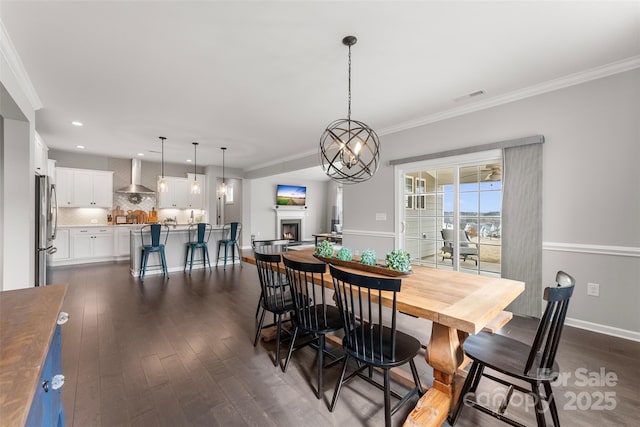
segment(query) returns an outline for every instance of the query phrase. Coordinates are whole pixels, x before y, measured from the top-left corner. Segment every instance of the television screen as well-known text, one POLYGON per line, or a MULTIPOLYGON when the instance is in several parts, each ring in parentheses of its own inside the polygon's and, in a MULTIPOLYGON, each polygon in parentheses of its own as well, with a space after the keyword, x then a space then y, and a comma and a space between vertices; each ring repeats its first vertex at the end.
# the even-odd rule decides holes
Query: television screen
POLYGON ((284 185, 279 184, 277 187, 277 205, 302 206, 306 205, 306 187, 302 186, 284 185))

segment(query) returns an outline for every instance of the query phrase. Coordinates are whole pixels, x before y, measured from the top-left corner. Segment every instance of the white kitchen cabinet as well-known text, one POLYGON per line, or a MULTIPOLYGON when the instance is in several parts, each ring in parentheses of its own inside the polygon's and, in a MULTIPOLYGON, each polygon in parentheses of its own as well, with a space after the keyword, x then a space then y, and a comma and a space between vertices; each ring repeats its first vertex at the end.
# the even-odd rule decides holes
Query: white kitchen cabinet
POLYGON ((52 256, 52 261, 55 261, 67 259, 70 257, 70 248, 69 233, 69 229, 63 228, 58 228, 56 234, 56 238, 52 244, 58 249, 52 256))
POLYGON ((188 198, 190 189, 189 185, 189 181, 185 178, 169 177, 165 177, 168 187, 168 191, 164 192, 158 192, 158 208, 187 208, 189 204, 188 198))
POLYGON ((76 228, 70 230, 71 258, 76 259, 113 257, 114 253, 114 244, 113 229, 108 226, 103 227, 98 227, 76 228))
POLYGON ((56 185, 58 192, 58 202, 60 207, 94 207, 111 208, 113 204, 113 172, 83 169, 63 168, 56 168, 56 185))
POLYGON ((105 171, 83 170, 75 170, 73 176, 73 203, 77 206, 100 207, 111 208, 113 203, 113 172, 105 171))
POLYGON ((74 171, 73 169, 63 168, 57 167, 55 173, 56 179, 55 177, 58 205, 60 207, 73 207, 73 175, 74 171))
POLYGON ((199 194, 192 194, 190 190, 191 190, 191 186, 194 179, 194 174, 187 174, 188 187, 187 200, 187 208, 192 209, 205 209, 206 193, 206 175, 201 174, 197 174, 197 180, 200 185, 201 190, 199 194))
POLYGON ((40 138, 40 137, 36 132, 34 140, 35 147, 34 154, 34 166, 35 172, 39 175, 47 175, 48 171, 48 149, 44 143, 40 138))

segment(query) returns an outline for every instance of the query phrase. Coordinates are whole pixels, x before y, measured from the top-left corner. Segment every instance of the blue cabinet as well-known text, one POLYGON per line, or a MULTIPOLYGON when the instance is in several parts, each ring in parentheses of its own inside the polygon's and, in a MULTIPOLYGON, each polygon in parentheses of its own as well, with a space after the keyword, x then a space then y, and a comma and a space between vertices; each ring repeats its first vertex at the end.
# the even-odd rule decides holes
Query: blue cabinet
POLYGON ((61 367, 61 325, 57 325, 50 345, 47 354, 26 423, 27 427, 45 426, 64 427, 64 413, 61 400, 61 394, 62 388, 60 383, 61 367))

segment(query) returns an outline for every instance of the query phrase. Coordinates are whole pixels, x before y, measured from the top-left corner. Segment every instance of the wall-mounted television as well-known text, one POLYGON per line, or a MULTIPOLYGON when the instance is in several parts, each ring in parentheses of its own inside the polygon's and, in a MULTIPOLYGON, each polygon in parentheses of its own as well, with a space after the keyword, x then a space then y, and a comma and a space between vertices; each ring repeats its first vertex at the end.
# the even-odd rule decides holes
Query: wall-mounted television
POLYGON ((285 206, 306 206, 306 187, 302 186, 286 185, 278 184, 276 197, 277 201, 275 204, 285 206))

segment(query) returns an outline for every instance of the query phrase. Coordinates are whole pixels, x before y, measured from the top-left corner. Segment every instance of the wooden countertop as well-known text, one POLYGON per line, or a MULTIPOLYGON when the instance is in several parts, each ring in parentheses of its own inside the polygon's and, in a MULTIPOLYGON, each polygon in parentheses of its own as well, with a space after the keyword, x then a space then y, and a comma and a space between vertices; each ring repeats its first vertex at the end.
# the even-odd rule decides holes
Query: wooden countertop
POLYGON ((66 283, 32 288, 0 292, 0 416, 3 425, 21 426, 25 424, 55 329, 57 320, 67 288, 66 283))

